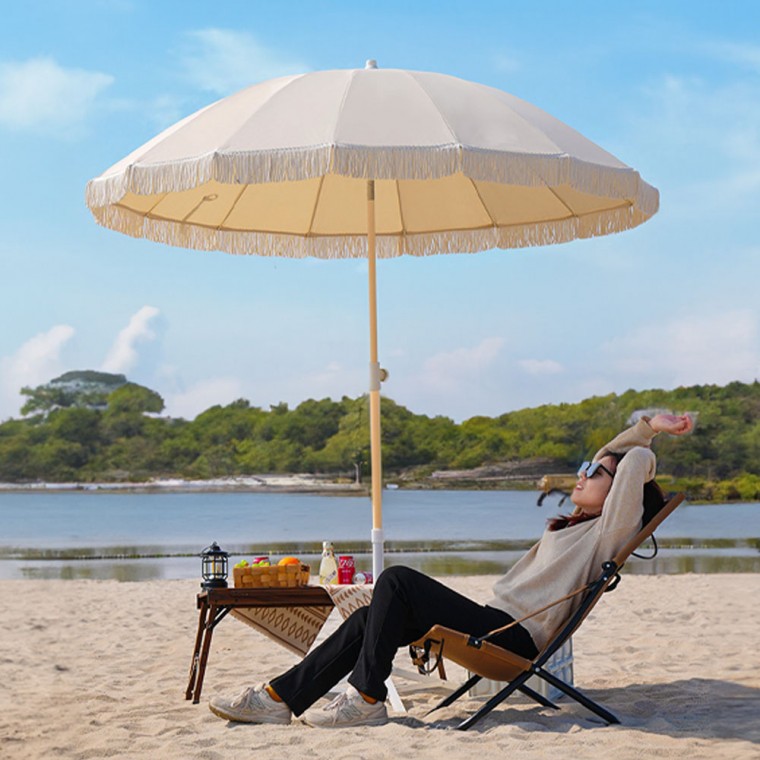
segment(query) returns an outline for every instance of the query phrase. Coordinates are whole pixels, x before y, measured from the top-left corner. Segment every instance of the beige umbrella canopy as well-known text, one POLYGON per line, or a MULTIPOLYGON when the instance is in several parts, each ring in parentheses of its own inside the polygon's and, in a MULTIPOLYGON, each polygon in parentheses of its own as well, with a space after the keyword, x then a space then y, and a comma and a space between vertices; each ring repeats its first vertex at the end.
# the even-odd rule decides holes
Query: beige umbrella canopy
POLYGON ((658 193, 638 173, 566 125, 532 105, 503 91, 442 74, 378 68, 369 60, 365 69, 323 71, 265 81, 218 101, 175 124, 88 183, 85 201, 100 224, 127 234, 182 247, 270 256, 367 257, 369 261, 370 339, 370 419, 372 456, 373 566, 376 575, 382 568, 382 482, 380 452, 380 370, 378 362, 375 287, 375 257, 463 252, 550 244, 626 230, 643 223, 658 210, 658 193))

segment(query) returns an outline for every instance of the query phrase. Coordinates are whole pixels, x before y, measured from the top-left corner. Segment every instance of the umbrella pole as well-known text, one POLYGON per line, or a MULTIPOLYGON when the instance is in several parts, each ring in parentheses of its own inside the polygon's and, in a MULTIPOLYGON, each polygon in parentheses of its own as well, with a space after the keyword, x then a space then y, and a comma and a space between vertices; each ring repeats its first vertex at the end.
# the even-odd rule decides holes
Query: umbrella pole
POLYGON ((376 273, 375 208, 375 180, 367 180, 367 229, 369 280, 370 373, 369 394, 370 412, 371 484, 372 518, 372 530, 371 534, 373 566, 373 576, 375 581, 383 569, 384 537, 382 525, 382 476, 381 443, 380 391, 381 373, 378 358, 376 273))

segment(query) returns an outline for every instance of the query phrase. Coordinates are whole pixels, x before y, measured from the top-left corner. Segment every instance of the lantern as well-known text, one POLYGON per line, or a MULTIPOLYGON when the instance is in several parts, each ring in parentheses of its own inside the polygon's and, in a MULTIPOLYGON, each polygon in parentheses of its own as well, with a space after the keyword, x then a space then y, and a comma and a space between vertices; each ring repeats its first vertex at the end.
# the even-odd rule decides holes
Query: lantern
POLYGON ((202 576, 203 580, 201 586, 203 589, 226 588, 227 584, 226 580, 228 576, 228 553, 220 549, 215 541, 212 545, 204 549, 201 554, 202 564, 202 576))

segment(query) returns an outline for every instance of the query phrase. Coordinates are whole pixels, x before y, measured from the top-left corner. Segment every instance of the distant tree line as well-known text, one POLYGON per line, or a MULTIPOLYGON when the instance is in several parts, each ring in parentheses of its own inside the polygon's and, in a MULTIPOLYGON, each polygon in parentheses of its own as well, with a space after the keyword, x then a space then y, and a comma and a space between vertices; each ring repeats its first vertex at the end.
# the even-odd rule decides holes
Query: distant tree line
MULTIPOLYGON (((0 481, 20 483, 34 481, 140 481, 157 477, 207 478, 264 473, 310 472, 351 477, 358 470, 366 473, 369 459, 368 403, 366 397, 304 401, 291 410, 285 402, 262 410, 242 398, 225 406, 213 406, 191 421, 158 416, 165 406, 160 394, 125 379, 111 391, 106 383, 99 398, 91 383, 62 395, 49 385, 26 389, 25 417, 0 423, 0 481)), ((418 415, 387 398, 382 403, 382 441, 384 469, 389 476, 427 476, 434 470, 474 468, 486 464, 542 459, 555 471, 567 473, 627 425, 636 410, 659 408, 700 413, 695 433, 677 441, 660 435, 655 442, 659 470, 677 487, 686 488, 692 497, 711 499, 760 499, 760 383, 733 383, 724 386, 706 385, 664 390, 634 391, 590 398, 575 404, 545 405, 492 417, 477 416, 458 424, 446 417, 418 415)))

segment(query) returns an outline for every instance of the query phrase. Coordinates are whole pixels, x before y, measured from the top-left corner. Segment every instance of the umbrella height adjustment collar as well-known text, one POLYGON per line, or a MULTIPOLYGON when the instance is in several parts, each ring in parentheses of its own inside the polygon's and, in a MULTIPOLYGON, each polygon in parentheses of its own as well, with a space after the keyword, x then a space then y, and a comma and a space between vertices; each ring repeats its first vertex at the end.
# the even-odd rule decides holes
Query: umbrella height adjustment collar
POLYGON ((380 367, 379 362, 370 362, 370 376, 369 391, 379 391, 381 383, 387 380, 389 376, 389 372, 385 369, 380 367))

